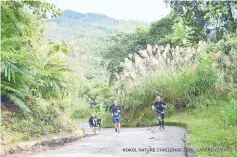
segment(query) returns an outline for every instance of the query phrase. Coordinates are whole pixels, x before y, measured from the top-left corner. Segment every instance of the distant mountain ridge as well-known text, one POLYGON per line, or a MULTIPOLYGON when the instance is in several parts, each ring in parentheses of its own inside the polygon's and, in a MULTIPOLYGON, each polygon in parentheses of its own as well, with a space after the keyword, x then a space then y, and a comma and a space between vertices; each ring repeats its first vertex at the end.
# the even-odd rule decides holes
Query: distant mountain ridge
POLYGON ((106 38, 105 37, 112 33, 116 31, 123 32, 133 32, 138 25, 147 26, 149 26, 149 23, 138 21, 133 21, 117 20, 113 18, 109 17, 105 15, 93 13, 88 13, 84 14, 80 13, 70 10, 65 10, 62 16, 60 16, 55 19, 48 20, 46 21, 47 25, 46 34, 45 32, 46 39, 51 40, 64 40, 68 41, 80 39, 84 39, 90 41, 102 41, 106 38))
POLYGON ((85 14, 70 10, 65 10, 62 16, 60 17, 67 18, 74 18, 72 19, 76 18, 80 19, 81 18, 97 18, 97 19, 110 18, 107 16, 102 14, 92 13, 87 13, 85 14))

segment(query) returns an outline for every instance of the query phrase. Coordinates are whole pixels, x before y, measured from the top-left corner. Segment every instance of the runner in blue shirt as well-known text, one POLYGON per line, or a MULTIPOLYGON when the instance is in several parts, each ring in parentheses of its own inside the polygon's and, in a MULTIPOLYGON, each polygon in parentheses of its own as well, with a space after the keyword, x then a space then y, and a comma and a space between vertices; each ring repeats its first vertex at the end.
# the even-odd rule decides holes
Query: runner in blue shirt
POLYGON ((118 133, 120 132, 120 128, 121 114, 120 116, 121 112, 121 106, 118 104, 116 99, 114 99, 114 104, 110 107, 110 111, 112 111, 113 120, 115 128, 115 132, 119 132, 118 133))
POLYGON ((161 100, 160 96, 157 96, 156 99, 155 103, 152 105, 152 109, 154 110, 156 106, 156 112, 158 119, 159 124, 160 128, 159 126, 160 130, 162 127, 164 130, 164 120, 165 114, 164 110, 167 106, 165 102, 161 100))

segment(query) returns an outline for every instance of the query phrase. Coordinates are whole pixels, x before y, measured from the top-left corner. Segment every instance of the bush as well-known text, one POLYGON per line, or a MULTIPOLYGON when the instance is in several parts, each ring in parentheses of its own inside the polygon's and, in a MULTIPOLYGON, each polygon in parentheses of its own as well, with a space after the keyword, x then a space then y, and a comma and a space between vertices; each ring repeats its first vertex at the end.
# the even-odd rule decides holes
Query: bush
POLYGON ((90 116, 91 114, 89 110, 90 109, 84 110, 83 110, 79 108, 73 108, 71 112, 72 112, 71 117, 71 118, 76 119, 82 119, 90 116))

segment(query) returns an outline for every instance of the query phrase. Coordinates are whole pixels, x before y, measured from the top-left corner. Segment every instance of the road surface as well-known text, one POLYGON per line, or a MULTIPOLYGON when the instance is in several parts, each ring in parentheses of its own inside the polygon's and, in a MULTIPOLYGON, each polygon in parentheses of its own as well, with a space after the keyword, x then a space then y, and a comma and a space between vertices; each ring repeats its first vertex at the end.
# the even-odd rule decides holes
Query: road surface
MULTIPOLYGON (((58 148, 54 150, 49 150, 30 155, 27 157, 125 157, 175 157, 183 157, 185 156, 183 139, 185 134, 185 129, 177 127, 172 126, 168 126, 163 130, 159 130, 158 127, 140 128, 122 128, 120 133, 115 133, 114 129, 110 128, 102 129, 98 131, 97 135, 86 137, 74 142, 58 148)), ((85 129, 86 133, 92 133, 92 130, 89 128, 87 123, 82 123, 81 126, 85 129)))

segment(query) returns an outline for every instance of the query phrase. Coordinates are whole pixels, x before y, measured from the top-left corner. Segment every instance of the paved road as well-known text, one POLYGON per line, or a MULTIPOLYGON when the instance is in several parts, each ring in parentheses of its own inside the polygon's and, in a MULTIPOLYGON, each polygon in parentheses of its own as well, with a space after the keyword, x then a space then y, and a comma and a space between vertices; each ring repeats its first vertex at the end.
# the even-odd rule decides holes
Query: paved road
MULTIPOLYGON (((163 130, 159 130, 158 127, 144 128, 122 128, 120 133, 115 133, 114 129, 101 129, 97 135, 92 136, 83 138, 78 140, 73 143, 70 143, 62 147, 58 148, 54 150, 50 150, 32 155, 29 157, 110 157, 118 157, 122 156, 131 157, 145 157, 143 156, 152 157, 184 157, 185 155, 184 151, 183 151, 184 146, 183 137, 184 139, 185 130, 178 127, 168 126, 163 130), (177 151, 181 149, 183 150, 181 152, 175 152, 171 149, 177 148, 177 151), (167 148, 165 152, 160 152, 160 148, 167 148), (149 152, 144 149, 153 149, 149 152), (134 148, 130 152, 128 148, 134 148), (173 152, 167 152, 171 150, 173 152)), ((84 123, 80 125, 82 125, 87 133, 92 133, 91 129, 87 126, 88 124, 84 123)))

